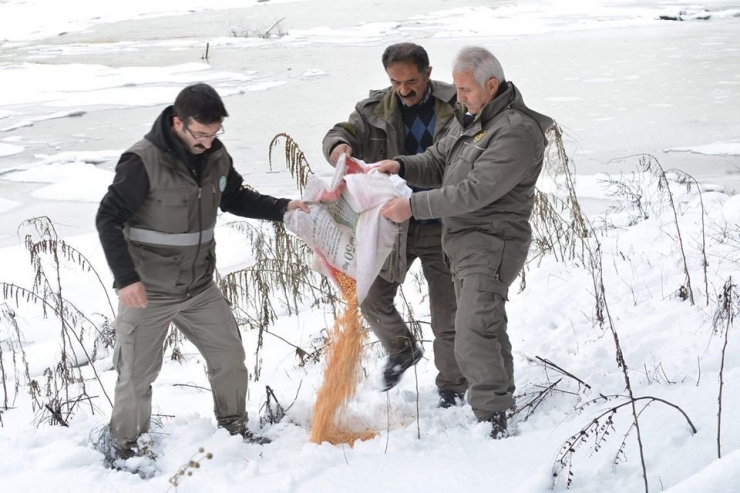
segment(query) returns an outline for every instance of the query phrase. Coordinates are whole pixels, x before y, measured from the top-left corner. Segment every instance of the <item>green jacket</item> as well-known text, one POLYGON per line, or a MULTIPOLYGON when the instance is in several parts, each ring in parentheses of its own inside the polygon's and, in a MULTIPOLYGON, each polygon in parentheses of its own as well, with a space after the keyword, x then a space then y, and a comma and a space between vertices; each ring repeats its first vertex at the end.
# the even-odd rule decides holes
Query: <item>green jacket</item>
POLYGON ((505 241, 515 241, 527 248, 532 237, 528 222, 533 208, 534 188, 542 168, 546 143, 545 131, 553 124, 552 119, 527 108, 517 88, 510 81, 502 92, 486 105, 466 129, 462 124, 464 107, 457 108, 456 117, 446 137, 427 149, 424 154, 397 157, 403 166, 402 174, 408 181, 420 186, 442 186, 437 189, 414 194, 411 198, 412 215, 418 219, 443 218, 443 247, 455 270, 454 259, 464 259, 472 250, 489 248, 489 240, 480 235, 503 236, 505 241))
MULTIPOLYGON (((359 102, 350 116, 349 121, 336 124, 326 135, 323 140, 323 151, 327 161, 334 147, 340 144, 349 144, 353 151, 352 156, 369 163, 375 162, 405 153, 403 129, 399 99, 389 86, 383 90, 371 91, 369 97, 359 102)), ((436 142, 447 134, 454 119, 454 106, 456 102, 456 89, 452 85, 439 81, 431 80, 430 84, 432 91, 431 96, 435 98, 435 118, 434 141, 436 142)), ((390 282, 403 282, 406 271, 406 242, 408 226, 407 222, 402 225, 393 251, 386 260, 380 275, 390 282)))

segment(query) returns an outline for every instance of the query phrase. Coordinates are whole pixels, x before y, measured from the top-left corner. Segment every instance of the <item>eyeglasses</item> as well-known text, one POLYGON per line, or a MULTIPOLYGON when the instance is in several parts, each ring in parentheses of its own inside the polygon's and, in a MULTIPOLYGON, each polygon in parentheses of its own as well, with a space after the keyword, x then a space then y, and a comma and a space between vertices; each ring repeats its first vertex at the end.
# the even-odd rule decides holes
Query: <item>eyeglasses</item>
POLYGON ((223 126, 216 132, 212 134, 196 133, 192 132, 187 126, 183 126, 193 138, 194 140, 199 141, 204 141, 212 139, 224 134, 225 130, 223 126))

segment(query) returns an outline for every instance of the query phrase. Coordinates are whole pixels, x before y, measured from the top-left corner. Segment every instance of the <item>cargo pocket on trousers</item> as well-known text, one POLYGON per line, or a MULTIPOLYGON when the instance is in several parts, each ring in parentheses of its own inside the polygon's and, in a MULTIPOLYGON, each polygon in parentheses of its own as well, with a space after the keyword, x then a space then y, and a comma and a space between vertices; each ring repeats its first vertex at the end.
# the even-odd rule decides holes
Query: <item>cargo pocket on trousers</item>
POLYGON ((508 286, 501 280, 491 276, 482 275, 484 276, 473 276, 477 283, 476 287, 477 291, 485 293, 493 293, 493 305, 490 310, 488 327, 500 328, 501 318, 504 323, 504 328, 508 323, 508 318, 505 309, 505 302, 508 301, 508 286))
POLYGON ((472 277, 477 282, 476 289, 481 292, 486 292, 498 294, 503 300, 508 301, 508 287, 506 283, 492 276, 481 275, 472 277))
POLYGON ((133 375, 134 343, 135 339, 134 332, 137 324, 124 321, 114 321, 117 339, 113 357, 113 365, 120 377, 129 378, 133 375))

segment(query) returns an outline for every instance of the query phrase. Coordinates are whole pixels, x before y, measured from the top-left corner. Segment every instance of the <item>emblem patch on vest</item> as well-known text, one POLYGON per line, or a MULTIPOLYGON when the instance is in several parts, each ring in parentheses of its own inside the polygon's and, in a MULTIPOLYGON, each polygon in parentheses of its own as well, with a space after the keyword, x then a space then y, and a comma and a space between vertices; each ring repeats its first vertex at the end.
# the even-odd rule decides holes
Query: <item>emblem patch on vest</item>
POLYGON ((224 191, 226 186, 227 180, 226 176, 221 176, 219 180, 219 188, 220 192, 223 192, 224 191))
POLYGON ((487 133, 485 130, 478 133, 474 136, 473 142, 477 144, 486 134, 487 133))

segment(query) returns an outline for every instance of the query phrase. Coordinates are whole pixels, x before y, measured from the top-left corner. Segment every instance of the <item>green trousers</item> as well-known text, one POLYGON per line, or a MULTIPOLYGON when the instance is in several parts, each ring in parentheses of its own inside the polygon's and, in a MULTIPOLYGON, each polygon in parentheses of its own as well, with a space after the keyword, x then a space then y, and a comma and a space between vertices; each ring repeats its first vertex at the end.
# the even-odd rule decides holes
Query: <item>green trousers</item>
POLYGON ((248 372, 245 366, 245 353, 239 331, 229 305, 214 282, 203 291, 187 300, 176 299, 160 296, 150 296, 148 305, 145 309, 126 307, 119 303, 118 315, 114 323, 117 339, 113 360, 118 376, 115 389, 115 398, 111 421, 111 432, 114 443, 121 448, 134 445, 139 435, 148 431, 150 426, 152 399, 152 385, 161 370, 163 361, 163 345, 170 323, 174 324, 190 342, 194 344, 204 358, 213 395, 215 415, 220 425, 236 433, 246 426, 246 399, 248 372))
MULTIPOLYGON (((435 365, 438 371, 436 382, 437 388, 461 392, 467 391, 467 383, 460 370, 454 354, 456 305, 454 288, 449 269, 443 259, 441 243, 441 223, 425 224, 413 223, 409 225, 406 247, 407 269, 418 258, 421 263, 423 273, 428 285, 432 332, 435 338, 433 344, 435 365)), ((390 282, 378 276, 372 285, 361 307, 362 312, 374 332, 387 352, 393 355, 416 341, 393 303, 400 284, 396 282, 390 282)))

